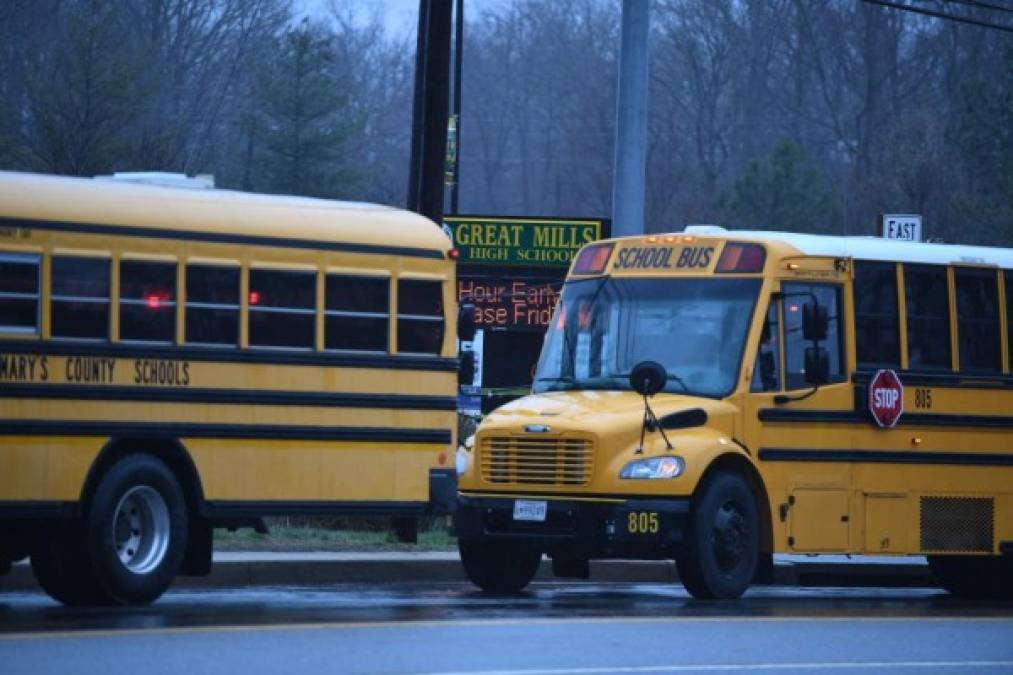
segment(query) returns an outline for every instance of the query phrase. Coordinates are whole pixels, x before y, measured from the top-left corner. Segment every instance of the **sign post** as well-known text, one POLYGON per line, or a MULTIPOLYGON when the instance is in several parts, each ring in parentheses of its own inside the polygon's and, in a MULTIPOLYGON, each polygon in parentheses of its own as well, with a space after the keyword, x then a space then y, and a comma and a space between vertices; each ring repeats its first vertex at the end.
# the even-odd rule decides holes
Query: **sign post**
POLYGON ((893 428, 903 413, 903 386, 895 371, 887 368, 876 372, 870 382, 868 392, 868 403, 870 412, 877 425, 882 428, 893 428))

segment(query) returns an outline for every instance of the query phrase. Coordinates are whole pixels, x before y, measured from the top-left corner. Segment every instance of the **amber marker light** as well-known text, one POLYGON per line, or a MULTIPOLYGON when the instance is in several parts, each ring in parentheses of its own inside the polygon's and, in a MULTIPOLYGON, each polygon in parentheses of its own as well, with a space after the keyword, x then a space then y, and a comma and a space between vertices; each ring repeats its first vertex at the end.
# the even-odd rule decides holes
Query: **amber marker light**
POLYGON ((599 274, 603 272, 614 247, 614 243, 598 244, 590 245, 581 250, 576 259, 573 268, 573 273, 585 275, 592 274, 599 274))

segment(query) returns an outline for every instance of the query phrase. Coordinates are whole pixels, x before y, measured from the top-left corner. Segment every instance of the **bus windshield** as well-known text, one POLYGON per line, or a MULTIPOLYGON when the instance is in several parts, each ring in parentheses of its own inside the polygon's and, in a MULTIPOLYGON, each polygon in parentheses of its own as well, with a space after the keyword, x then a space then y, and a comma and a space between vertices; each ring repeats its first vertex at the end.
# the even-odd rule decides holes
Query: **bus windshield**
POLYGON ((533 392, 582 389, 630 390, 629 375, 635 365, 648 359, 661 363, 670 375, 664 391, 720 398, 731 392, 735 386, 747 332, 761 284, 760 279, 722 278, 618 278, 606 277, 568 282, 553 318, 538 365, 533 386, 533 392))

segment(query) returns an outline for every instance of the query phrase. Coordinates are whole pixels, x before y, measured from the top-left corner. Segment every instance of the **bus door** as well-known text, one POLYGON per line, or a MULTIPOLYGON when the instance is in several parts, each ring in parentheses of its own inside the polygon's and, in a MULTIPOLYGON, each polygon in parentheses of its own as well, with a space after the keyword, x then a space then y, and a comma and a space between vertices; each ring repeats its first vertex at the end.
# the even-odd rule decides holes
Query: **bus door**
POLYGON ((838 281, 780 280, 768 297, 762 298, 758 309, 766 313, 752 363, 749 392, 745 396, 744 413, 745 441, 758 461, 770 497, 776 550, 807 552, 842 552, 850 549, 850 508, 851 468, 845 457, 851 446, 849 424, 843 423, 853 415, 853 394, 848 378, 844 320, 844 284, 838 281), (826 310, 825 337, 815 342, 804 333, 805 305, 818 305, 826 310), (813 373, 822 367, 825 372, 819 382, 813 373), (817 353, 825 359, 825 365, 818 364, 817 353))

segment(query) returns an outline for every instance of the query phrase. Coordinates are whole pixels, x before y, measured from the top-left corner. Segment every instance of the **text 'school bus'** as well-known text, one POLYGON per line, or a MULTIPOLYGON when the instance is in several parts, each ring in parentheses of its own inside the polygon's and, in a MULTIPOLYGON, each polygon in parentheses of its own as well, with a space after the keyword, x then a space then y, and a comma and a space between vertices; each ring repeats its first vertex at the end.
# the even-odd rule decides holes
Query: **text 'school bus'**
POLYGON ((957 594, 1009 596, 1013 591, 1013 325, 1013 250, 759 232, 733 232, 706 226, 671 235, 626 238, 588 245, 576 257, 545 341, 531 394, 500 409, 481 423, 467 469, 460 478, 456 525, 463 564, 472 581, 483 589, 509 593, 527 585, 545 553, 559 576, 586 576, 589 558, 674 559, 688 592, 700 598, 738 598, 752 582, 771 579, 773 553, 925 554, 942 585, 957 594))
POLYGON ((450 240, 430 221, 406 211, 372 205, 0 172, 0 568, 29 554, 36 577, 48 594, 66 603, 145 603, 159 597, 176 574, 207 574, 211 565, 212 528, 245 526, 268 514, 380 514, 406 519, 447 508, 456 495, 456 310, 450 240))

